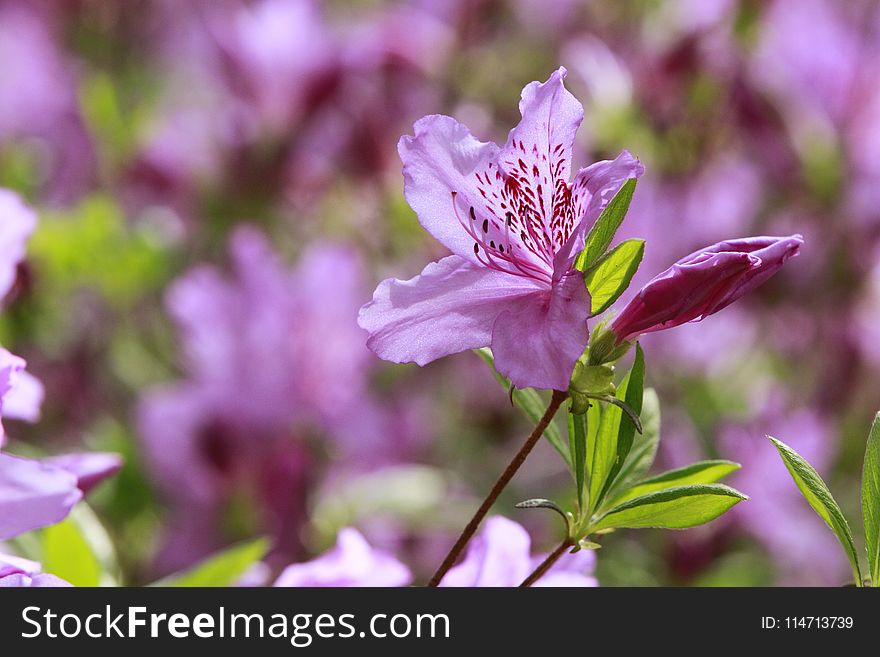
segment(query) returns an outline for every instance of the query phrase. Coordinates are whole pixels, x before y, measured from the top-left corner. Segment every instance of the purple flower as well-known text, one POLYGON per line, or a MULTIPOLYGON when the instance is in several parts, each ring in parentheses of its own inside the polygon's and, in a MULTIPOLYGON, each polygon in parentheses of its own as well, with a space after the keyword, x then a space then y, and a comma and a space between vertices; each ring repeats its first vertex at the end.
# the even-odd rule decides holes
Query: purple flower
MULTIPOLYGON (((494 516, 485 522, 482 530, 471 542, 463 562, 451 569, 439 584, 444 587, 518 587, 538 566, 547 555, 530 556, 531 540, 526 530, 516 523, 501 516, 494 516)), ((565 555, 534 585, 554 587, 593 587, 598 585, 596 579, 591 575, 595 561, 595 554, 587 549, 565 555)))
POLYGON ((779 395, 773 395, 754 421, 744 424, 727 423, 720 431, 721 454, 742 464, 742 468, 731 477, 730 484, 750 495, 750 503, 738 506, 726 517, 727 521, 743 528, 766 549, 777 565, 781 584, 786 585, 840 586, 846 580, 849 570, 833 534, 803 499, 784 464, 767 438, 766 434, 783 437, 824 476, 833 463, 838 444, 826 420, 810 409, 788 411, 779 395))
POLYGON ((18 263, 24 258, 27 241, 36 226, 37 218, 36 213, 24 203, 20 196, 9 190, 0 188, 0 300, 7 294, 15 281, 18 263))
MULTIPOLYGON (((36 213, 14 192, 0 188, 0 300, 9 293, 16 279, 18 265, 24 258, 27 241, 36 226, 37 218, 36 213)), ((0 348, 0 419, 4 416, 31 421, 38 419, 43 395, 42 385, 33 377, 24 371, 25 361, 0 348)), ((0 447, 4 442, 4 431, 0 423, 0 447)))
POLYGON ((642 334, 678 326, 687 322, 701 320, 717 312, 757 287, 779 270, 787 259, 798 254, 803 239, 799 234, 786 237, 756 237, 720 242, 690 254, 648 282, 629 303, 612 323, 610 328, 619 343, 632 340, 642 334))
POLYGON ((77 486, 85 495, 103 481, 117 473, 123 467, 123 460, 121 456, 115 453, 95 452, 85 452, 60 455, 44 459, 44 463, 60 468, 74 475, 77 480, 77 486))
POLYGON ((9 144, 32 156, 43 155, 28 183, 38 183, 54 201, 69 201, 89 189, 94 171, 94 153, 89 136, 79 112, 79 103, 72 57, 62 49, 63 37, 55 10, 60 7, 21 2, 2 2, 0 6, 0 61, 4 62, 0 83, 0 146, 5 155, 9 144))
POLYGON ((0 554, 0 588, 9 587, 71 587, 69 583, 53 575, 40 573, 40 564, 26 559, 9 555, 0 554))
POLYGON ((569 186, 572 144, 583 117, 583 107, 563 86, 566 69, 560 68, 544 83, 532 82, 524 88, 520 105, 522 119, 503 148, 476 139, 464 126, 448 116, 430 115, 415 123, 413 137, 404 136, 397 147, 404 165, 405 195, 423 227, 454 254, 428 265, 419 276, 409 280, 388 279, 379 284, 370 303, 362 308, 358 324, 369 332, 368 346, 384 360, 424 364, 450 354, 491 345, 498 369, 519 387, 566 389, 575 360, 582 354, 588 339, 589 296, 580 273, 573 269, 573 260, 582 247, 586 232, 624 180, 642 174, 643 166, 625 151, 616 160, 599 162, 581 170, 569 186))
POLYGON ((241 227, 230 240, 231 271, 228 275, 214 267, 200 266, 173 284, 167 298, 169 311, 178 326, 188 374, 186 379, 149 392, 139 407, 139 428, 150 473, 174 506, 169 542, 160 559, 163 568, 179 569, 222 546, 221 517, 227 504, 242 492, 254 503, 253 525, 276 539, 274 558, 283 558, 285 564, 301 553, 298 530, 307 517, 306 495, 317 477, 321 451, 309 448, 319 436, 327 449, 359 470, 401 458, 408 430, 376 400, 367 383, 375 361, 354 321, 364 293, 361 263, 349 248, 316 243, 305 250, 296 268, 286 268, 263 234, 251 227, 241 227))
POLYGON ((64 469, 33 460, 20 458, 0 453, 0 540, 4 540, 25 532, 59 522, 65 518, 75 503, 83 496, 77 485, 77 477, 64 469))
POLYGON ((371 547, 357 529, 347 528, 340 531, 334 548, 312 561, 287 566, 273 585, 280 587, 397 587, 409 585, 413 578, 408 568, 390 555, 371 547))

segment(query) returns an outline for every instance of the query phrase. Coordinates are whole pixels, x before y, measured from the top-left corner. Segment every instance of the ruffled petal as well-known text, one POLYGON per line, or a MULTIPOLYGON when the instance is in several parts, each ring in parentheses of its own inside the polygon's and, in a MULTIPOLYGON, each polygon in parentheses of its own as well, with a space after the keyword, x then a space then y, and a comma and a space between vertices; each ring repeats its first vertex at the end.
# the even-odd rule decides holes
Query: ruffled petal
POLYGON ((589 336, 587 323, 590 307, 589 294, 578 272, 563 278, 551 291, 522 298, 498 316, 493 328, 491 344, 497 370, 509 378, 514 385, 521 388, 529 387, 562 390, 567 390, 575 362, 585 349, 589 336))
POLYGON ((530 279, 520 278, 475 265, 457 256, 450 256, 427 266, 420 275, 406 281, 388 279, 379 284, 371 301, 360 310, 358 324, 370 334, 367 345, 382 359, 400 363, 413 362, 422 365, 447 355, 490 345, 495 319, 507 308, 523 299, 534 297, 540 302, 547 288, 530 279))
POLYGON ((507 143, 499 156, 499 166, 516 184, 520 199, 527 209, 518 213, 524 218, 530 214, 539 218, 552 244, 551 254, 566 241, 571 229, 573 217, 569 214, 569 197, 568 180, 570 173, 573 145, 576 133, 584 117, 583 106, 564 88, 565 68, 560 68, 544 83, 532 82, 523 89, 520 105, 522 120, 510 133, 507 143))
POLYGON ((479 187, 490 183, 488 176, 483 183, 482 173, 495 178, 498 147, 492 142, 479 142, 465 126, 448 116, 429 115, 414 123, 414 136, 403 136, 398 143, 398 151, 403 163, 404 193, 411 208, 415 211, 422 226, 453 253, 476 263, 474 251, 475 240, 461 224, 469 222, 470 207, 479 209, 481 215, 487 214, 486 203, 490 193, 479 187))
POLYGON ((59 522, 65 518, 73 506, 82 496, 74 475, 62 469, 36 461, 0 454, 0 540, 5 540, 25 532, 59 522))

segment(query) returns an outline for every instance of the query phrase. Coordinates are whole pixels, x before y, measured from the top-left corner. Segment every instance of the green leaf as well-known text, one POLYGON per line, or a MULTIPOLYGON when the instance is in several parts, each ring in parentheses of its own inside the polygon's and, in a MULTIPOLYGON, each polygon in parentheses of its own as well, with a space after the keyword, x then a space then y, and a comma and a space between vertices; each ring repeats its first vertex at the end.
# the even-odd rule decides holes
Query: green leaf
MULTIPOLYGON (((629 417, 623 422, 624 412, 619 406, 609 404, 602 410, 600 422, 594 442, 588 450, 589 476, 589 497, 592 511, 597 509, 619 473, 632 447, 636 428, 634 423, 629 417)), ((635 414, 640 414, 643 403, 644 357, 641 348, 637 345, 636 357, 633 366, 618 388, 617 397, 630 407, 635 414)))
POLYGON ((586 479, 587 473, 586 453, 587 449, 587 413, 579 414, 568 413, 568 419, 569 439, 574 460, 573 465, 577 491, 578 508, 584 510, 585 495, 587 483, 586 479))
MULTIPOLYGON (((510 382, 495 369, 493 355, 489 349, 484 348, 475 350, 477 354, 490 366, 497 379, 511 395, 512 401, 525 415, 530 421, 536 424, 543 416, 547 408, 547 404, 538 392, 533 389, 511 389, 510 382)), ((562 457, 570 469, 572 468, 572 457, 567 443, 563 438, 558 426, 552 422, 545 429, 544 436, 562 457)))
POLYGON ((641 481, 614 500, 616 504, 660 490, 675 486, 679 486, 699 484, 708 484, 717 482, 740 468, 740 464, 725 460, 707 460, 694 463, 684 467, 668 471, 662 474, 641 481))
POLYGON ((579 270, 585 272, 597 262, 609 247, 628 210, 636 185, 636 179, 632 178, 626 180, 605 208, 587 235, 584 249, 578 256, 575 262, 575 267, 579 270))
POLYGON ((154 583, 153 586, 174 587, 224 587, 233 585, 247 570, 250 566, 262 559, 268 550, 269 544, 267 540, 262 538, 241 543, 218 553, 208 558, 199 564, 183 572, 175 574, 154 583))
POLYGON ((591 296, 591 314, 595 316, 602 313, 613 304, 628 287, 643 258, 645 244, 644 240, 636 239, 630 239, 621 243, 614 248, 586 273, 584 278, 586 286, 591 296))
MULTIPOLYGON (((633 365, 617 395, 637 415, 641 415, 644 395, 644 384, 645 366, 644 355, 640 345, 636 342, 636 353, 633 365)), ((618 434, 616 443, 617 451, 617 458, 612 468, 605 486, 604 495, 619 473, 632 447, 637 426, 631 417, 624 422, 618 421, 618 434)), ((638 426, 639 431, 643 430, 642 426, 638 426)))
POLYGON ((802 457, 790 447, 784 443, 772 437, 768 436, 778 451, 797 486, 810 505, 836 534, 849 559, 857 585, 861 586, 862 580, 860 568, 851 530, 840 508, 823 480, 816 470, 802 457))
POLYGON ((861 497, 868 556, 869 568, 872 584, 876 587, 880 586, 880 412, 874 420, 868 439, 863 467, 862 482, 862 493, 861 497))
POLYGON ((650 493, 627 501, 613 508, 601 516, 590 528, 591 533, 599 530, 613 528, 649 528, 684 529, 705 523, 716 518, 738 503, 748 498, 742 493, 722 484, 704 484, 700 485, 677 486, 650 493))
POLYGON ((42 532, 42 567, 44 572, 53 574, 79 587, 95 587, 105 583, 113 583, 105 578, 103 562, 108 561, 109 542, 98 522, 88 511, 84 505, 79 505, 73 513, 60 523, 45 528, 42 532))
POLYGON ((650 469, 653 464, 660 438, 660 430, 661 420, 659 399, 654 389, 650 388, 644 390, 641 417, 643 430, 641 434, 636 434, 630 452, 609 492, 608 497, 614 499, 615 495, 634 484, 650 469))

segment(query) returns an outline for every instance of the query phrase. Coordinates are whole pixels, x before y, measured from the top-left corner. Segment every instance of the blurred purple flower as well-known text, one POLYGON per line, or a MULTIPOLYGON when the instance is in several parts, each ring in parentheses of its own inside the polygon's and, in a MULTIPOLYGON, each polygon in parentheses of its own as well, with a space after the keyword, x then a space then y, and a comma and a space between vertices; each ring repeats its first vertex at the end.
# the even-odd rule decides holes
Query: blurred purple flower
POLYGON ((23 260, 25 256, 26 243, 36 227, 37 219, 36 213, 26 205, 19 195, 9 190, 0 188, 0 300, 11 290, 15 281, 19 262, 23 260))
MULTIPOLYGON (((0 453, 0 541, 28 531, 59 522, 65 518, 75 503, 97 483, 115 472, 121 464, 119 457, 112 454, 72 454, 40 461, 22 458, 0 453)), ((6 400, 15 387, 25 362, 0 348, 0 421, 4 413, 6 400)), ((2 424, 0 424, 0 446, 2 446, 2 424)))
POLYGON ((330 75, 336 64, 336 48, 330 30, 319 9, 320 4, 310 0, 291 2, 284 0, 262 0, 251 5, 238 7, 230 16, 208 14, 209 19, 215 19, 211 32, 224 56, 230 89, 245 101, 243 108, 255 113, 260 125, 271 134, 283 134, 305 109, 325 76, 330 75))
POLYGON ((544 83, 532 82, 523 89, 520 107, 522 122, 512 130, 505 148, 478 140, 462 125, 448 116, 431 115, 414 124, 415 137, 404 136, 399 143, 407 199, 425 229, 455 254, 427 266, 419 276, 409 280, 388 279, 379 284, 371 301, 362 308, 358 323, 369 332, 368 346, 384 360, 425 364, 443 356, 491 344, 498 369, 518 387, 567 389, 572 367, 587 345, 589 296, 573 264, 588 229, 623 182, 644 172, 642 165, 625 151, 616 160, 599 162, 581 170, 569 187, 572 143, 583 116, 583 107, 564 87, 565 68, 560 68, 544 83))
MULTIPOLYGON (((55 464, 16 457, 0 453, 0 541, 21 533, 61 521, 83 494, 78 485, 78 473, 72 472, 72 465, 84 459, 85 455, 71 455, 66 463, 55 464)), ((36 224, 36 215, 18 196, 0 188, 0 298, 8 293, 15 280, 16 267, 25 254, 25 243, 36 224)), ((38 381, 24 372, 25 361, 0 347, 0 448, 6 442, 2 419, 9 416, 32 420, 37 419, 42 398, 42 387, 38 381)), ((83 478, 83 486, 100 475, 94 470, 83 478)))
POLYGON ((730 483, 750 496, 750 503, 741 505, 726 516, 727 521, 741 525, 758 541, 764 545, 778 566, 782 584, 840 586, 846 579, 849 568, 834 536, 802 497, 785 466, 765 435, 770 434, 787 441, 821 473, 827 473, 835 456, 836 443, 827 422, 810 409, 787 412, 778 399, 772 399, 760 413, 760 417, 747 424, 728 423, 722 430, 720 436, 721 455, 741 463, 743 468, 731 477, 730 483))
POLYGON ((5 442, 5 431, 2 424, 2 420, 4 413, 4 407, 7 398, 16 387, 17 379, 25 366, 24 360, 12 354, 4 349, 0 348, 0 448, 5 442))
POLYGON ((779 270, 787 259, 796 255, 804 241, 799 234, 786 237, 756 237, 720 242, 690 254, 648 282, 626 306, 610 327, 618 343, 635 339, 642 334, 678 326, 687 322, 700 320, 719 311, 757 287, 779 270))
POLYGON ((340 531, 334 548, 312 561, 287 566, 273 585, 279 587, 395 587, 406 586, 412 582, 412 576, 408 568, 390 555, 372 548, 356 529, 346 528, 340 531))
POLYGON ((90 139, 79 112, 79 100, 71 65, 61 46, 62 37, 55 29, 55 4, 8 1, 0 4, 0 60, 4 63, 0 77, 0 151, 12 146, 34 159, 38 171, 29 172, 29 182, 44 186, 52 200, 70 201, 82 194, 91 182, 94 172, 94 160, 90 139))
MULTIPOLYGON (((36 213, 14 192, 0 187, 0 301, 7 295, 15 283, 18 265, 25 257, 26 244, 37 223, 36 213)), ((2 425, 2 416, 36 422, 39 417, 43 394, 42 384, 24 370, 26 361, 11 354, 0 346, 0 448, 5 443, 5 435, 2 425)))
POLYGON ((858 68, 862 64, 858 31, 862 26, 848 21, 845 4, 823 0, 776 0, 768 3, 759 23, 759 38, 753 60, 753 75, 758 82, 778 94, 788 112, 822 112, 824 119, 840 120, 850 109, 849 105, 858 68), (815 47, 816 42, 824 45, 820 50, 815 47))
MULTIPOLYGON (((527 532, 518 524, 499 515, 487 519, 481 531, 472 541, 462 562, 450 570, 439 584, 444 587, 518 587, 540 564, 547 555, 530 556, 531 541, 527 532)), ((535 585, 549 587, 594 587, 599 585, 592 574, 595 563, 595 552, 588 550, 582 550, 576 553, 564 555, 535 585)))
POLYGON ((69 583, 53 575, 40 572, 40 564, 26 559, 9 555, 0 554, 0 588, 9 587, 71 587, 69 583))
POLYGON ((121 456, 115 453, 95 452, 85 452, 83 453, 73 453, 50 457, 43 460, 46 464, 63 469, 75 476, 77 480, 77 487, 86 495, 94 488, 108 478, 116 474, 123 467, 123 460, 121 456))
POLYGON ((175 504, 174 550, 163 551, 176 569, 218 547, 219 514, 235 494, 244 492, 255 510, 250 519, 276 539, 276 549, 289 560, 299 552, 299 528, 306 518, 306 495, 315 477, 318 452, 310 447, 312 438, 321 436, 323 448, 363 469, 406 455, 406 439, 395 417, 378 405, 367 384, 374 362, 354 321, 364 288, 359 259, 347 248, 314 244, 303 254, 297 267, 287 271, 260 231, 246 226, 236 231, 230 241, 233 276, 226 278, 216 268, 201 266, 174 283, 167 297, 169 311, 180 329, 182 349, 189 374, 186 380, 149 392, 140 405, 138 422, 150 473, 175 504))
POLYGON ((82 496, 75 476, 64 469, 33 460, 20 458, 0 453, 0 540, 4 540, 25 532, 59 522, 65 518, 73 506, 82 496))
POLYGON ((199 267, 172 285, 167 298, 169 311, 181 330, 182 347, 192 383, 196 384, 223 414, 254 425, 289 426, 293 423, 336 431, 346 427, 350 417, 369 395, 366 376, 373 362, 353 321, 363 283, 360 263, 353 251, 342 247, 314 244, 302 255, 298 268, 287 272, 263 235, 256 230, 245 226, 236 230, 229 244, 235 278, 226 281, 218 271, 209 267, 199 267))

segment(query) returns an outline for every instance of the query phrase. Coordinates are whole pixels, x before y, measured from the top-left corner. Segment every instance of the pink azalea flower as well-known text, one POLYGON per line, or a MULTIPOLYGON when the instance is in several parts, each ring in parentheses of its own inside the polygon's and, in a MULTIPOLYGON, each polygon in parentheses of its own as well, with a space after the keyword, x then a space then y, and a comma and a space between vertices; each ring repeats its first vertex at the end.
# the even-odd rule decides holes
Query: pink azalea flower
POLYGON ((279 587, 398 587, 407 585, 413 580, 409 569, 390 555, 371 547, 357 530, 350 528, 340 530, 335 548, 312 561, 288 566, 277 579, 274 586, 279 587))
POLYGON ((523 89, 520 107, 522 118, 503 148, 476 139, 467 128, 448 116, 430 115, 415 123, 414 135, 401 138, 398 148, 403 164, 405 195, 423 227, 454 254, 428 265, 419 276, 409 280, 385 279, 359 314, 359 325, 369 332, 368 346, 384 360, 424 364, 450 354, 491 345, 498 369, 519 387, 566 389, 574 363, 588 342, 589 296, 580 273, 572 267, 587 231, 625 179, 642 175, 643 166, 625 151, 612 161, 601 161, 580 170, 569 185, 572 143, 583 116, 582 106, 564 87, 565 68, 560 68, 544 83, 532 82, 523 89))
MULTIPOLYGON (((531 539, 525 529, 515 522, 500 516, 488 518, 481 532, 472 541, 463 562, 451 569, 440 582, 440 587, 517 587, 541 564, 546 555, 530 556, 531 539)), ((598 585, 592 573, 595 562, 595 552, 582 550, 576 553, 565 555, 534 585, 552 587, 594 587, 598 585)))

